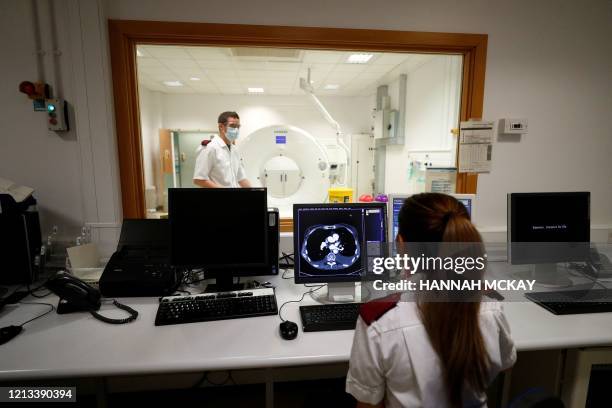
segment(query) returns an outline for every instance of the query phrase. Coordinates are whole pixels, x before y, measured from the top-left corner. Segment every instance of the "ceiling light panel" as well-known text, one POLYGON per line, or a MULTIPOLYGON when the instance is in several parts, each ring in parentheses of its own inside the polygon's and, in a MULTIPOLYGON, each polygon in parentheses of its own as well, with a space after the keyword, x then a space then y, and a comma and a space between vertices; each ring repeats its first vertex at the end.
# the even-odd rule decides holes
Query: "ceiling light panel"
POLYGON ((183 83, 177 80, 172 80, 174 81, 163 81, 163 84, 169 87, 180 87, 184 86, 183 83))
POLYGON ((369 62, 374 55, 372 54, 359 53, 355 54, 350 54, 347 59, 346 61, 347 63, 356 64, 365 64, 369 62))

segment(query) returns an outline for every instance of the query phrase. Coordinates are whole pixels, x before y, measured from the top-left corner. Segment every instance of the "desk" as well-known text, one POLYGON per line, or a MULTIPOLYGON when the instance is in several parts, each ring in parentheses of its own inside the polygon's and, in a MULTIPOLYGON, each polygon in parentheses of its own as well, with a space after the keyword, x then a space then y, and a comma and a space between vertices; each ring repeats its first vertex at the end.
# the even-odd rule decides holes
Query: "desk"
MULTIPOLYGON (((258 368, 270 368, 348 362, 354 331, 337 331, 306 333, 300 332, 296 340, 284 341, 278 333, 279 318, 274 316, 155 327, 154 320, 158 304, 157 298, 123 298, 119 300, 140 312, 137 321, 124 325, 109 325, 95 319, 87 313, 60 315, 52 313, 27 325, 23 333, 0 347, 0 381, 86 377, 101 377, 258 368)), ((612 345, 612 313, 581 315, 556 316, 530 302, 513 302, 504 306, 518 350, 563 349, 612 345)), ((0 326, 18 324, 45 311, 45 306, 22 305, 6 307, 0 314, 0 326)), ((297 300, 306 289, 303 285, 295 285, 292 280, 284 280, 279 277, 263 277, 275 284, 278 306, 288 300, 297 300)), ((298 304, 292 303, 283 307, 283 317, 300 324, 298 304)), ((115 317, 124 316, 111 305, 103 305, 102 313, 115 317)), ((46 298, 33 300, 57 304, 57 296, 51 295, 46 298)), ((306 296, 302 304, 316 303, 306 296)))

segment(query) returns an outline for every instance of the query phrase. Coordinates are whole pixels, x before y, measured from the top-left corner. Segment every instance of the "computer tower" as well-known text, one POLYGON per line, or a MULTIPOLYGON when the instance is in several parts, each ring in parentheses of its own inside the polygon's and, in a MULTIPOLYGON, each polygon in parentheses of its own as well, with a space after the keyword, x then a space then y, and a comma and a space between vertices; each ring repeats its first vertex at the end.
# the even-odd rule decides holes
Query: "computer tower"
POLYGON ((274 275, 278 274, 279 268, 279 251, 280 229, 280 217, 278 208, 268 208, 268 248, 269 254, 268 258, 269 262, 269 272, 264 274, 268 275, 269 274, 274 275))
POLYGON ((37 279, 40 259, 41 243, 41 230, 38 212, 36 210, 36 200, 31 196, 22 202, 16 203, 12 197, 7 194, 0 194, 0 284, 26 284, 31 283, 37 279))

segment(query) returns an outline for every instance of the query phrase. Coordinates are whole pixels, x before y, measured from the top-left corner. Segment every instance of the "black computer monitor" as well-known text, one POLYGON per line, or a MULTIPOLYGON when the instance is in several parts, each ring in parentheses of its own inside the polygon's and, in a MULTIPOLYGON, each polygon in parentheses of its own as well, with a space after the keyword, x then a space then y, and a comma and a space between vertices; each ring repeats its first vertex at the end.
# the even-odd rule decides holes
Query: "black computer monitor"
MULTIPOLYGON (((508 193, 508 258, 511 264, 536 264, 536 272, 547 273, 556 273, 556 264, 561 262, 578 261, 588 260, 590 236, 590 192, 548 192, 546 193, 508 193)), ((557 280, 558 276, 552 275, 547 276, 539 275, 538 279, 543 281, 549 279, 557 280)))
POLYGON ((351 289, 354 297, 355 282, 360 281, 366 277, 367 267, 368 243, 385 243, 387 234, 386 213, 386 203, 338 203, 336 204, 296 204, 293 209, 294 217, 294 275, 296 283, 328 283, 328 299, 333 301, 335 297, 350 296, 351 289))
POLYGON ((171 242, 170 247, 171 265, 184 268, 204 268, 205 278, 216 278, 217 286, 208 290, 229 290, 239 288, 232 283, 234 277, 258 275, 268 262, 267 205, 267 193, 265 188, 171 188, 169 192, 169 215, 171 242))

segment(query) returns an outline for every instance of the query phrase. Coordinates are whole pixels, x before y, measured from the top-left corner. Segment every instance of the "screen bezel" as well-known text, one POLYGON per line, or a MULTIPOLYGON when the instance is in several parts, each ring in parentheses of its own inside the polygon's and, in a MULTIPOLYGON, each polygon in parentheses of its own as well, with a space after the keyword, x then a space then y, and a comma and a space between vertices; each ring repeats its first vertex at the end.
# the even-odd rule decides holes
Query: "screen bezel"
MULTIPOLYGON (((383 235, 386 240, 388 233, 387 203, 377 202, 372 202, 368 203, 335 203, 313 204, 293 204, 293 230, 294 252, 294 280, 296 284, 315 283, 355 282, 359 282, 367 280, 372 280, 376 276, 360 275, 357 279, 354 277, 301 277, 298 270, 298 257, 300 252, 300 248, 299 238, 297 233, 298 225, 298 210, 304 208, 335 208, 339 207, 348 209, 361 208, 380 208, 383 212, 383 235)), ((365 246, 362 242, 362 263, 366 255, 365 246)))
POLYGON ((508 263, 516 265, 533 264, 554 263, 574 261, 582 261, 587 257, 589 245, 585 245, 584 248, 580 248, 575 251, 581 253, 577 256, 575 252, 569 251, 563 256, 554 259, 550 259, 540 255, 524 256, 518 257, 513 249, 513 244, 525 244, 516 240, 515 236, 516 232, 517 218, 515 214, 517 199, 545 197, 557 197, 561 198, 569 196, 583 196, 587 199, 588 215, 587 220, 589 224, 587 231, 586 241, 572 241, 578 244, 590 244, 590 231, 591 207, 590 192, 580 191, 582 192, 551 192, 507 193, 507 245, 508 263))
MULTIPOLYGON (((221 188, 215 189, 193 188, 170 188, 168 192, 168 218, 170 226, 170 261, 172 265, 181 268, 204 268, 206 278, 215 278, 221 275, 226 275, 230 272, 232 276, 256 276, 261 275, 262 268, 267 267, 270 263, 269 254, 268 229, 268 223, 267 188, 253 187, 251 188, 221 188), (176 225, 173 221, 172 214, 175 207, 175 194, 200 194, 221 195, 229 191, 236 192, 240 191, 246 193, 252 191, 263 192, 263 196, 264 200, 261 202, 263 211, 262 218, 262 225, 264 240, 264 261, 260 263, 242 263, 208 264, 204 261, 193 264, 188 264, 176 263, 174 247, 175 241, 173 238, 176 225)), ((219 211, 220 199, 211 197, 210 202, 215 211, 219 211)), ((224 216, 222 213, 217 216, 224 216)), ((240 240, 241 236, 236 238, 240 240)))

